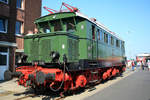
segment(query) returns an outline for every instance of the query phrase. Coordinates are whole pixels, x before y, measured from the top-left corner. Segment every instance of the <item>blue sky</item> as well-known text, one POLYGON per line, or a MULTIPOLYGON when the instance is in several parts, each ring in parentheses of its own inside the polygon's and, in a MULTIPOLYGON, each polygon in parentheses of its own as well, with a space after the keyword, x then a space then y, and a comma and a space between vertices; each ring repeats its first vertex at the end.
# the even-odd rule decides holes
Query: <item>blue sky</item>
MULTIPOLYGON (((116 33, 125 41, 126 55, 129 58, 135 58, 136 54, 141 53, 150 53, 150 48, 149 44, 150 38, 150 0, 42 0, 42 7, 45 6, 57 10, 59 10, 62 2, 64 2, 71 5, 76 7, 80 9, 80 11, 89 17, 93 17, 97 19, 98 21, 102 23, 108 28, 112 31, 116 33)), ((42 8, 42 16, 48 14, 48 12, 42 8)))

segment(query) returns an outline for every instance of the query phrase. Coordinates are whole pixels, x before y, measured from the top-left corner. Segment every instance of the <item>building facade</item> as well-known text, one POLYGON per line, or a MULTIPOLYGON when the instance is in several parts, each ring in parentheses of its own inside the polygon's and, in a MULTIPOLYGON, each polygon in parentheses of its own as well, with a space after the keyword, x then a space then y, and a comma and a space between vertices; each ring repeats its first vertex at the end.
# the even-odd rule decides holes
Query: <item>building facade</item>
POLYGON ((136 57, 136 61, 138 62, 142 62, 145 66, 147 63, 150 59, 150 53, 140 53, 142 54, 137 54, 136 57))
POLYGON ((6 70, 15 71, 15 64, 19 58, 22 53, 24 52, 24 48, 23 44, 24 44, 23 36, 27 34, 28 32, 35 31, 33 30, 37 27, 34 24, 34 20, 39 17, 41 16, 41 0, 0 0, 0 80, 3 80, 4 78, 4 73, 6 70))

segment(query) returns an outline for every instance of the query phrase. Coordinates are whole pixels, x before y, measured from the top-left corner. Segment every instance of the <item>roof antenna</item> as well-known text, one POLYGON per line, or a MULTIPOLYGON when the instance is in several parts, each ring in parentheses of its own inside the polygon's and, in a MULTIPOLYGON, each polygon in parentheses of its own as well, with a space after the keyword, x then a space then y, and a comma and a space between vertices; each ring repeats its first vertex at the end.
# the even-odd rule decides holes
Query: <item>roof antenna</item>
POLYGON ((79 9, 70 5, 63 2, 62 1, 61 9, 60 7, 60 12, 62 12, 62 7, 64 6, 71 12, 75 12, 79 11, 79 9))
POLYGON ((47 7, 46 6, 42 7, 49 12, 50 12, 50 14, 56 13, 59 12, 55 10, 47 7))

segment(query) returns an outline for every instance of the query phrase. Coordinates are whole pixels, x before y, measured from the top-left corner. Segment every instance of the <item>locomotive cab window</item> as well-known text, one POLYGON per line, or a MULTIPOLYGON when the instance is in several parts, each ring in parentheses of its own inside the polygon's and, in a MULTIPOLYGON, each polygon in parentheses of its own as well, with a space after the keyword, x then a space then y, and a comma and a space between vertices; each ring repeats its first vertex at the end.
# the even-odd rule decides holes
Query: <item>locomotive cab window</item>
POLYGON ((103 42, 104 36, 102 29, 100 32, 100 40, 102 40, 103 42))
POLYGON ((92 39, 95 40, 95 27, 96 26, 92 25, 92 39))
POLYGON ((122 49, 124 49, 124 41, 122 41, 121 44, 122 49))
POLYGON ((66 27, 67 31, 74 31, 75 29, 75 24, 73 19, 68 19, 70 20, 66 20, 66 27))
POLYGON ((111 45, 114 45, 114 39, 111 35, 111 45))
POLYGON ((53 22, 54 27, 54 31, 62 31, 62 27, 61 22, 60 20, 57 20, 53 22))
POLYGON ((39 31, 42 33, 50 33, 51 32, 50 27, 48 24, 48 22, 44 22, 46 23, 42 23, 41 22, 39 31))
POLYGON ((97 35, 99 41, 100 39, 100 31, 101 30, 97 29, 97 35))
POLYGON ((104 42, 107 43, 108 43, 108 34, 104 33, 104 42))
POLYGON ((116 47, 120 47, 120 44, 119 40, 116 39, 116 47))

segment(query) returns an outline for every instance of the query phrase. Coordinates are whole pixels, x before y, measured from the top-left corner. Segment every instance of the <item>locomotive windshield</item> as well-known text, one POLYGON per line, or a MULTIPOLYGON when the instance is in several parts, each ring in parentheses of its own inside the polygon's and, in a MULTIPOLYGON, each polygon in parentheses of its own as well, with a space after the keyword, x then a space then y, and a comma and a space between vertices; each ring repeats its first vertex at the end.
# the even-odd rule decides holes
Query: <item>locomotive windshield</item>
POLYGON ((51 31, 50 27, 48 22, 43 22, 45 23, 40 23, 39 26, 39 32, 42 33, 50 33, 51 31))
POLYGON ((71 31, 75 30, 75 20, 74 22, 73 18, 68 19, 70 20, 64 20, 66 27, 66 31, 71 31))
POLYGON ((62 25, 61 20, 55 20, 57 21, 52 21, 51 24, 54 28, 54 31, 62 31, 62 25))
POLYGON ((48 33, 60 31, 66 31, 73 32, 75 29, 75 20, 73 18, 69 18, 67 19, 61 19, 55 20, 44 22, 38 23, 39 28, 39 32, 42 33, 48 33))

